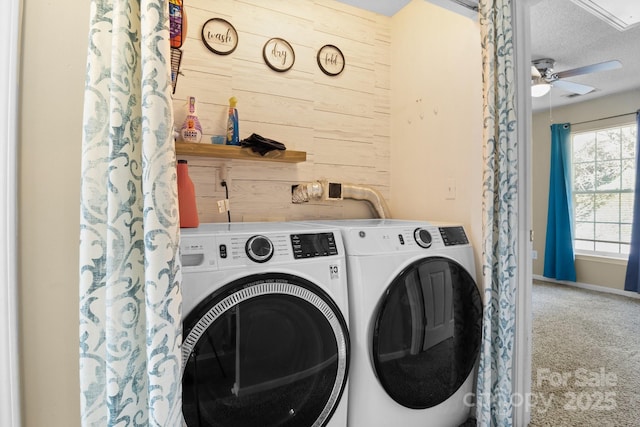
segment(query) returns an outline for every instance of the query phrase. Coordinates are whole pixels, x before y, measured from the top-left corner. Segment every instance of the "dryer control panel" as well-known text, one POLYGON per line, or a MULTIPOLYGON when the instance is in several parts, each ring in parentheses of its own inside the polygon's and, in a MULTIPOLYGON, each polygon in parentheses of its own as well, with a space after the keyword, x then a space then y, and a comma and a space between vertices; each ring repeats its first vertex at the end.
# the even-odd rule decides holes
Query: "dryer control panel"
POLYGON ((360 227, 356 224, 346 229, 344 243, 347 254, 353 256, 378 255, 386 253, 390 254, 401 252, 418 252, 422 253, 436 251, 449 247, 470 245, 463 226, 455 224, 449 225, 434 225, 427 223, 414 222, 416 223, 384 224, 377 227, 360 227))
POLYGON ((442 239, 437 227, 415 223, 417 224, 383 227, 357 227, 351 228, 346 231, 346 237, 344 241, 345 247, 348 255, 377 255, 386 253, 409 252, 432 250, 443 246, 442 239))

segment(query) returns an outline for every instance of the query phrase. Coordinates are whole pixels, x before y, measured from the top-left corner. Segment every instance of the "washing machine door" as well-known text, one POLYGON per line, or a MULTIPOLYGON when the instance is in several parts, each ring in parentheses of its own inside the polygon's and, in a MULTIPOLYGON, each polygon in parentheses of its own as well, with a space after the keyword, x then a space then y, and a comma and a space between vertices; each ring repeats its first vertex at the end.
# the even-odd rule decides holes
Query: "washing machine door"
POLYGON ((414 262, 392 281, 379 305, 375 321, 372 345, 372 354, 377 377, 388 395, 398 403, 408 408, 423 409, 435 406, 445 401, 458 390, 473 370, 480 349, 482 316, 482 303, 476 284, 470 274, 457 262, 443 257, 431 257, 414 262))
POLYGON ((230 284, 201 304, 188 315, 184 322, 183 363, 183 419, 187 427, 216 426, 225 427, 268 426, 306 427, 327 425, 341 397, 347 380, 349 355, 348 331, 344 317, 329 296, 315 285, 301 278, 284 275, 269 274, 249 277, 230 284))

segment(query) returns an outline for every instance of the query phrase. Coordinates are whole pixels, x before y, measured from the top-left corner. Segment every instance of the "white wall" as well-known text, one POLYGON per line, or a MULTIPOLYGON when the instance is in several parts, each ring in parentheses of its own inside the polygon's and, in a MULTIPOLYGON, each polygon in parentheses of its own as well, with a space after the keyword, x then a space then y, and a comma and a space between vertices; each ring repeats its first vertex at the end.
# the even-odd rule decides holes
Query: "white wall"
POLYGON ((79 202, 82 112, 89 15, 89 2, 62 1, 56 2, 24 2, 22 61, 21 68, 19 144, 19 288, 23 422, 26 427, 49 426, 58 427, 79 425, 78 337, 78 270, 79 202))
MULTIPOLYGON (((533 228, 535 232, 534 248, 537 252, 537 258, 533 263, 533 274, 538 275, 543 275, 548 203, 551 140, 550 135, 550 124, 555 123, 579 123, 634 112, 640 108, 640 90, 609 96, 547 111, 540 112, 533 115, 532 137, 533 145, 533 179, 533 228)), ((619 289, 624 289, 624 282, 626 270, 626 260, 590 257, 577 255, 576 260, 577 282, 619 289)), ((591 123, 591 126, 613 126, 617 124, 634 121, 634 116, 630 115, 626 117, 591 123)))
POLYGON ((421 0, 414 0, 393 17, 391 56, 392 81, 391 208, 396 217, 462 223, 471 234, 475 247, 481 248, 482 188, 482 69, 479 24, 475 21, 421 0), (449 185, 455 186, 454 197, 448 196, 449 185))

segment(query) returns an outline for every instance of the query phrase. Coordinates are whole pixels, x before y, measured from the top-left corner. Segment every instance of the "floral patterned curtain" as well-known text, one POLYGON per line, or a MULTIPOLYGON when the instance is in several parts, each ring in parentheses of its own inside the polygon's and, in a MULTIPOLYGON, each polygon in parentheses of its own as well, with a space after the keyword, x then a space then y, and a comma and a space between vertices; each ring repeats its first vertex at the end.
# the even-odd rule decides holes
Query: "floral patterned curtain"
POLYGON ((168 2, 161 0, 93 0, 91 9, 83 126, 80 243, 80 369, 82 426, 179 426, 181 422, 180 352, 181 318, 180 268, 178 254, 179 235, 175 165, 172 123, 168 2))
POLYGON ((484 153, 483 192, 483 272, 484 301, 483 338, 478 377, 476 415, 478 426, 513 426, 512 390, 515 337, 517 267, 518 227, 518 145, 516 137, 516 93, 513 21, 511 0, 480 0, 479 11, 481 31, 483 64, 484 129, 483 133, 484 153))

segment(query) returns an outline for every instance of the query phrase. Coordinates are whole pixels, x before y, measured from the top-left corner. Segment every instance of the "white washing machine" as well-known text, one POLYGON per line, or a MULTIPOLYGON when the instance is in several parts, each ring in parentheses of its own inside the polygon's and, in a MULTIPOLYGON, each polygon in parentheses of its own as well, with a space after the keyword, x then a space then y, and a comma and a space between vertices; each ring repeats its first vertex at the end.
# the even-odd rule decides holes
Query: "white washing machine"
POLYGON ((181 229, 181 258, 183 269, 183 342, 182 349, 183 425, 190 427, 212 426, 221 427, 271 426, 286 427, 346 427, 347 421, 348 379, 350 352, 345 250, 339 229, 291 223, 231 223, 227 224, 202 224, 198 229, 181 229))
POLYGON ((317 224, 339 226, 343 231, 343 239, 347 253, 352 361, 350 377, 348 422, 350 426, 389 427, 459 426, 467 421, 472 414, 474 390, 481 339, 482 313, 481 297, 475 281, 475 267, 473 251, 462 226, 439 227, 423 222, 392 220, 348 220, 323 222, 317 224))

